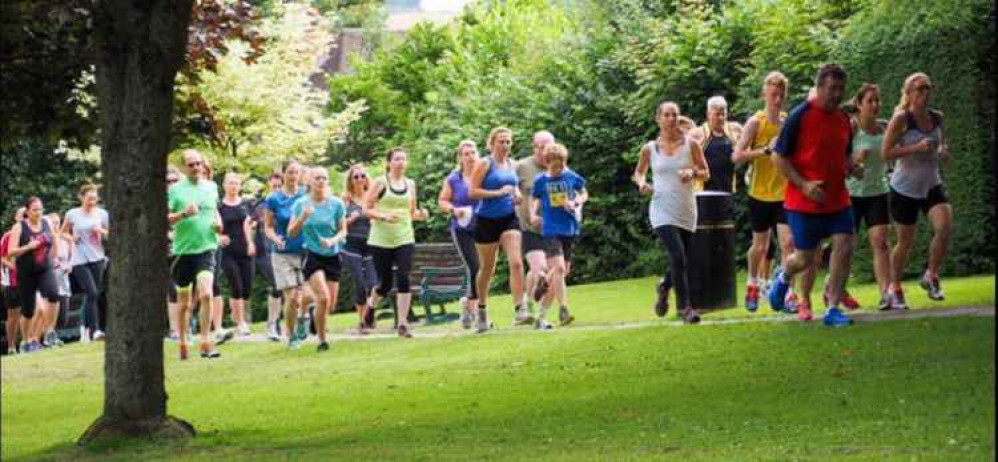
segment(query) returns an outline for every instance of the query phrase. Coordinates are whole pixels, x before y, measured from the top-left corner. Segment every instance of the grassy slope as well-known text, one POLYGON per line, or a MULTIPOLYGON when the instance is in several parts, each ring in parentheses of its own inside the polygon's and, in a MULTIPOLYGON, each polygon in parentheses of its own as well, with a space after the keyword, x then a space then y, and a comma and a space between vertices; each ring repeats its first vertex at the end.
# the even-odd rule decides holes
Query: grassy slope
MULTIPOLYGON (((185 446, 119 448, 109 452, 80 451, 69 445, 99 413, 102 389, 102 345, 74 345, 60 351, 3 359, 2 459, 7 460, 46 458, 240 460, 244 459, 367 460, 681 459, 685 460, 822 459, 867 460, 994 460, 994 318, 963 318, 872 323, 836 330, 794 324, 752 324, 683 328, 655 325, 640 329, 538 333, 503 331, 491 336, 397 341, 337 342, 329 355, 317 356, 310 347, 292 353, 269 343, 238 343, 225 348, 225 360, 176 362, 172 344, 167 347, 167 373, 171 412, 194 423, 202 434, 185 446)), ((652 318, 643 294, 651 279, 579 288, 578 309, 586 321, 652 318)), ((986 287, 984 279, 968 283, 976 294, 986 287)), ((993 277, 991 285, 981 303, 993 304, 993 277)), ((959 283, 946 286, 953 300, 959 283)))

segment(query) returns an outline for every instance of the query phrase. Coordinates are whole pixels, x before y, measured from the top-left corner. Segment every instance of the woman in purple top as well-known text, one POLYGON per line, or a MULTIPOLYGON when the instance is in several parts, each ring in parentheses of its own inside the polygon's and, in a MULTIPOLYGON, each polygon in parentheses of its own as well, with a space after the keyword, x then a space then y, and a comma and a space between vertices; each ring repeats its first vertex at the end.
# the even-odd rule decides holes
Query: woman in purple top
POLYGON ((462 308, 461 321, 464 328, 469 330, 474 320, 472 307, 477 307, 478 295, 475 281, 478 273, 479 265, 474 236, 475 221, 473 212, 479 201, 470 198, 468 182, 479 158, 476 142, 464 139, 458 146, 458 168, 450 173, 446 178, 438 198, 438 203, 441 210, 450 215, 449 229, 453 240, 459 251, 466 266, 468 286, 467 294, 461 301, 462 308))

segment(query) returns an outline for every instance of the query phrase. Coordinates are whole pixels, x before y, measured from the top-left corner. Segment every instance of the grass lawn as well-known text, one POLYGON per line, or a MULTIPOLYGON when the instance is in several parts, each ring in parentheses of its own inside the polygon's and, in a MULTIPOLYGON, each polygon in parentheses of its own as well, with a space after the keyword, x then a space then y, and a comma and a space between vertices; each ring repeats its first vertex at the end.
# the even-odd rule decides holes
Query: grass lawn
MULTIPOLYGON (((82 450, 71 444, 99 413, 102 401, 103 344, 75 344, 56 351, 2 358, 2 460, 482 460, 995 460, 995 318, 978 318, 917 319, 859 324, 842 330, 795 323, 749 323, 678 328, 658 321, 632 329, 564 329, 541 333, 505 328, 492 335, 335 342, 332 352, 317 356, 312 339, 301 350, 289 351, 274 343, 238 342, 222 347, 222 360, 177 362, 175 344, 166 344, 166 365, 170 412, 193 423, 200 432, 196 439, 182 445, 133 444, 112 449, 82 450)), ((572 288, 579 324, 651 320, 652 278, 572 288)), ((994 277, 944 280, 949 304, 994 306, 994 277)), ((918 308, 930 306, 912 285, 909 299, 918 308)), ((710 317, 746 317, 744 310, 730 310, 710 317)), ((335 324, 352 325, 355 316, 338 315, 335 324)), ((502 326, 509 325, 507 309, 496 310, 502 326)), ((858 287, 854 292, 864 301, 871 299, 858 287)), ((456 329, 452 324, 431 329, 456 329)))

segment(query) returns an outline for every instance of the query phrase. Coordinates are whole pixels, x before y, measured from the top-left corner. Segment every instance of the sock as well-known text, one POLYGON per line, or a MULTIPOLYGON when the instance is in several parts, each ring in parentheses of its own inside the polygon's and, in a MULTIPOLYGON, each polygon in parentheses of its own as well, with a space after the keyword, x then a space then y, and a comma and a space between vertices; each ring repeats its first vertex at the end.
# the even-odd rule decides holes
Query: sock
POLYGON ((550 308, 550 305, 544 305, 542 302, 537 319, 538 322, 544 320, 550 308))
POLYGON ((753 286, 758 286, 759 278, 749 276, 745 285, 755 287, 753 286))

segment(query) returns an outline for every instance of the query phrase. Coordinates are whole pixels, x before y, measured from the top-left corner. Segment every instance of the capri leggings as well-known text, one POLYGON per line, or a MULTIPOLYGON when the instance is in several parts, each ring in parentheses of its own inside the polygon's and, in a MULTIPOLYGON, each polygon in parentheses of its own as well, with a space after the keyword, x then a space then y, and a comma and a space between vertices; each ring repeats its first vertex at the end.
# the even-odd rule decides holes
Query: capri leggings
POLYGON ((669 255, 669 263, 663 283, 665 289, 670 289, 675 285, 678 305, 680 309, 691 307, 690 302, 687 268, 687 253, 692 237, 692 232, 672 225, 664 225, 654 229, 656 234, 664 244, 669 255))
POLYGON ((385 248, 370 246, 374 259, 374 264, 380 283, 376 289, 379 296, 385 297, 391 291, 393 284, 393 274, 397 289, 400 294, 411 293, 409 275, 411 268, 415 244, 407 244, 394 248, 385 248))
POLYGON ((52 303, 59 301, 58 282, 53 268, 48 268, 43 271, 34 273, 23 271, 18 273, 18 283, 17 287, 21 301, 21 313, 22 317, 29 319, 33 318, 35 311, 37 298, 35 293, 40 293, 43 298, 52 303))
POLYGON ((231 256, 223 253, 222 258, 222 268, 230 287, 232 294, 232 298, 237 299, 246 300, 250 298, 252 283, 254 276, 254 258, 249 256, 243 257, 231 256))
POLYGON ((72 271, 72 277, 78 286, 83 289, 85 295, 83 301, 83 325, 89 330, 97 329, 98 325, 98 306, 101 286, 104 273, 104 261, 97 261, 73 266, 72 271))
POLYGON ((355 285, 354 290, 355 300, 354 305, 364 305, 371 290, 379 285, 378 276, 375 267, 374 260, 370 248, 364 243, 350 243, 339 253, 342 264, 350 274, 355 285))
POLYGON ((256 269, 264 278, 267 282, 267 286, 270 290, 270 298, 280 298, 282 294, 276 290, 276 284, 270 252, 260 252, 260 248, 258 246, 258 254, 253 258, 255 263, 256 269))
POLYGON ((465 230, 458 228, 453 228, 451 232, 452 239, 457 247, 465 265, 468 281, 468 289, 466 293, 466 297, 471 300, 477 300, 478 298, 476 279, 479 268, 478 254, 476 249, 473 231, 465 230))

